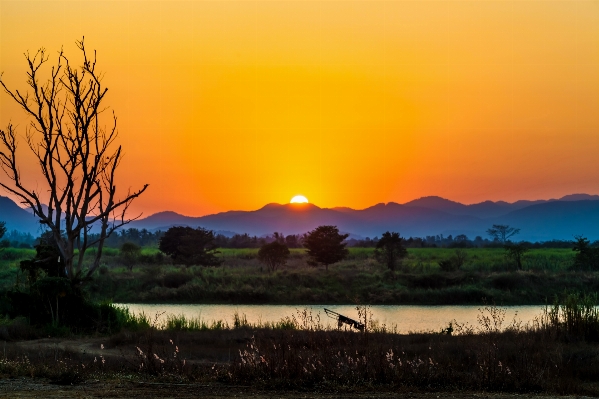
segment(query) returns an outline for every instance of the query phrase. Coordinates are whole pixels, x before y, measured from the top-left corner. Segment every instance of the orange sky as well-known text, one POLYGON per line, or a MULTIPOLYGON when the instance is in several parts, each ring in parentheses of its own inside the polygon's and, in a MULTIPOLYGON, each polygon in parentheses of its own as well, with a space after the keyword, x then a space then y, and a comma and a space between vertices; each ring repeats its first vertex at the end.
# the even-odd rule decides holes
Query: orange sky
MULTIPOLYGON (((361 208, 380 202, 403 202, 426 195, 437 195, 463 202, 549 198, 580 192, 599 194, 599 1, 318 1, 0 1, 0 68, 6 81, 19 88, 25 83, 23 51, 46 47, 52 55, 63 45, 67 55, 79 61, 74 42, 84 35, 88 48, 97 50, 100 69, 106 72, 104 83, 109 89, 107 101, 119 118, 120 141, 126 153, 118 185, 121 191, 150 183, 148 191, 133 204, 132 211, 148 214, 167 209, 194 216, 234 209, 254 210, 269 202, 287 202, 296 194, 304 194, 310 201, 322 207, 345 206, 361 208)), ((0 125, 4 128, 9 120, 24 127, 24 116, 2 92, 0 96, 0 125)), ((21 166, 25 172, 35 169, 31 164, 21 166)))

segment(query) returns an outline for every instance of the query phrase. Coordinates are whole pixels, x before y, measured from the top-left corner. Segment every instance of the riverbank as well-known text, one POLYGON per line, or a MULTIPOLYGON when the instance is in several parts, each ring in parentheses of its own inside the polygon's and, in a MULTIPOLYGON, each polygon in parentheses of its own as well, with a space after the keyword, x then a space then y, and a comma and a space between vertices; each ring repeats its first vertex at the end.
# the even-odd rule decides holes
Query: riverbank
POLYGON ((542 249, 529 251, 523 262, 523 270, 516 270, 516 265, 507 258, 503 249, 478 248, 465 250, 464 263, 458 271, 446 272, 440 269, 439 263, 455 255, 455 249, 431 248, 409 250, 409 255, 395 271, 391 271, 375 260, 371 248, 352 248, 347 259, 330 266, 329 270, 308 266, 305 250, 293 250, 287 265, 270 274, 258 260, 256 249, 222 250, 223 266, 209 268, 196 266, 187 268, 170 265, 140 264, 128 269, 119 264, 118 257, 107 257, 107 265, 89 286, 91 295, 98 300, 110 300, 114 302, 155 303, 238 304, 353 304, 360 303, 398 305, 480 305, 483 301, 504 305, 541 305, 552 301, 554 297, 566 291, 577 292, 593 292, 599 290, 599 273, 572 271, 573 251, 566 249, 542 249))
POLYGON ((25 341, 8 341, 3 344, 3 358, 0 362, 0 392, 7 397, 27 397, 34 389, 38 397, 69 397, 84 393, 88 397, 148 397, 155 395, 180 399, 201 392, 210 397, 237 396, 248 397, 345 397, 374 398, 416 394, 415 398, 434 398, 443 394, 457 398, 475 397, 471 392, 491 392, 598 395, 599 352, 595 336, 584 329, 571 329, 566 318, 553 323, 549 317, 535 326, 524 327, 516 325, 501 333, 497 328, 502 319, 501 310, 490 307, 475 330, 455 328, 451 334, 423 333, 402 335, 394 333, 329 331, 307 329, 295 330, 243 327, 226 330, 182 331, 147 328, 137 331, 125 330, 110 336, 47 338, 25 341))
POLYGON ((379 267, 365 268, 358 264, 334 267, 328 271, 310 268, 281 270, 273 273, 267 273, 255 267, 237 268, 211 268, 169 269, 160 274, 150 275, 144 270, 129 272, 123 271, 101 275, 89 284, 90 295, 97 300, 110 300, 114 302, 147 303, 236 304, 349 304, 364 303, 382 305, 479 305, 484 302, 502 305, 543 305, 552 302, 554 297, 565 292, 599 292, 599 272, 556 272, 532 271, 479 272, 470 270, 447 273, 438 271, 417 273, 403 272, 392 273, 379 267))
MULTIPOLYGON (((554 297, 565 292, 599 292, 599 272, 572 271, 574 252, 569 249, 537 249, 529 251, 523 260, 523 270, 518 270, 502 248, 477 248, 465 249, 464 263, 458 271, 448 272, 441 270, 439 263, 452 258, 458 250, 443 248, 409 248, 409 256, 392 272, 376 261, 371 248, 351 248, 348 258, 330 266, 329 269, 309 267, 304 249, 293 249, 287 265, 270 274, 257 258, 257 249, 224 249, 220 255, 223 262, 219 267, 186 267, 174 265, 154 248, 144 248, 138 262, 128 265, 115 249, 106 249, 102 265, 92 281, 86 284, 90 296, 93 300, 131 303, 251 304, 279 304, 300 305, 323 304, 438 305, 481 305, 484 301, 501 305, 542 305, 552 302, 554 297)), ((0 262, 0 289, 7 290, 23 284, 23 277, 18 272, 19 260, 31 257, 31 250, 12 250, 1 253, 5 260, 0 262)))

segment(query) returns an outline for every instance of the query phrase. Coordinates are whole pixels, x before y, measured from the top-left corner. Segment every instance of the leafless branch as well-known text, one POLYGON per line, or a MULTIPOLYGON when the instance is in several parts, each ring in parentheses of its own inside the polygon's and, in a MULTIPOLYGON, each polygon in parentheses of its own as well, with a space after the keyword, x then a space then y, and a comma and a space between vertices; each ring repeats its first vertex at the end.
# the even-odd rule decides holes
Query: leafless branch
POLYGON ((39 193, 24 186, 18 167, 17 156, 18 143, 14 126, 10 123, 6 130, 0 130, 0 166, 12 184, 0 183, 2 187, 19 198, 23 204, 31 208, 40 220, 53 234, 65 263, 68 277, 91 276, 99 265, 104 240, 117 229, 136 219, 127 218, 126 214, 131 202, 145 191, 148 185, 117 199, 116 173, 122 157, 122 148, 111 149, 118 136, 117 118, 113 111, 109 128, 103 128, 100 116, 108 107, 103 104, 108 90, 102 84, 102 74, 96 71, 97 55, 94 50, 92 57, 87 53, 83 39, 77 42, 84 63, 79 67, 73 67, 62 50, 58 53, 56 65, 51 67, 49 77, 45 83, 40 83, 40 72, 49 59, 43 47, 34 54, 25 53, 27 64, 27 91, 10 90, 0 73, 0 86, 28 115, 31 121, 25 132, 25 142, 36 158, 46 185, 48 208, 44 210, 39 193), (83 259, 86 249, 97 245, 96 259, 87 271, 83 271, 83 259), (100 232, 97 239, 90 243, 88 234, 93 226, 99 226, 100 232), (75 260, 75 249, 79 249, 79 254, 75 260))

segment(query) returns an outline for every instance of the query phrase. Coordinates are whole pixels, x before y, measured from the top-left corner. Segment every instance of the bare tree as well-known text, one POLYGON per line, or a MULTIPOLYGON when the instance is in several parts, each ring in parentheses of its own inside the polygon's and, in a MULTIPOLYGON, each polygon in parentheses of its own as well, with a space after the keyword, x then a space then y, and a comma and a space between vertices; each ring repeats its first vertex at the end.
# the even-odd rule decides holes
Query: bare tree
POLYGON ((50 74, 45 82, 40 83, 42 71, 49 58, 43 48, 37 51, 35 55, 25 54, 28 66, 27 79, 28 90, 23 94, 18 90, 9 89, 0 74, 0 83, 5 91, 26 113, 31 120, 25 131, 25 141, 39 163, 44 187, 25 187, 18 164, 18 142, 15 127, 10 123, 6 130, 0 130, 0 165, 11 181, 10 185, 2 183, 0 185, 19 198, 23 204, 31 208, 41 223, 50 230, 58 246, 65 268, 66 275, 72 280, 88 279, 99 266, 105 239, 116 229, 130 222, 126 217, 126 212, 132 201, 147 189, 147 184, 137 191, 129 191, 121 198, 116 197, 116 171, 122 158, 121 146, 112 148, 117 136, 117 119, 113 111, 107 128, 99 118, 108 108, 103 104, 108 89, 102 86, 102 74, 96 71, 96 52, 92 57, 87 53, 82 39, 76 43, 83 57, 83 65, 79 67, 72 66, 62 50, 58 54, 57 64, 51 67, 50 74), (97 247, 93 264, 84 270, 83 260, 86 250, 93 246, 97 247), (92 227, 99 230, 92 240, 89 233, 92 227), (43 201, 48 201, 47 210, 42 206, 43 201))

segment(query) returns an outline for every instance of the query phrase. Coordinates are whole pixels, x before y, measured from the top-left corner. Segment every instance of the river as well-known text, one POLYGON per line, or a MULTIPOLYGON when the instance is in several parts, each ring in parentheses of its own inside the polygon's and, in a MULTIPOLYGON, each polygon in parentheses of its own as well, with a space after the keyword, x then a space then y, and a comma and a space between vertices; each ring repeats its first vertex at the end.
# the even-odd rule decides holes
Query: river
MULTIPOLYGON (((214 321, 223 321, 232 327, 235 313, 245 316, 250 324, 259 324, 277 322, 286 317, 294 317, 301 322, 304 318, 301 313, 311 314, 314 320, 320 317, 320 322, 323 326, 332 328, 336 326, 336 320, 325 316, 324 307, 354 319, 358 319, 358 312, 354 305, 232 305, 228 304, 214 305, 180 304, 115 304, 127 308, 135 314, 143 313, 159 325, 163 324, 169 315, 183 315, 187 318, 200 318, 210 324, 214 321)), ((479 321, 480 316, 491 316, 484 306, 415 306, 393 305, 374 305, 369 307, 372 318, 379 326, 383 325, 400 333, 439 331, 448 326, 450 322, 468 326, 478 329, 482 327, 479 321)), ((497 307, 505 312, 501 326, 505 328, 514 321, 524 324, 529 323, 542 314, 544 306, 519 306, 497 307)))

